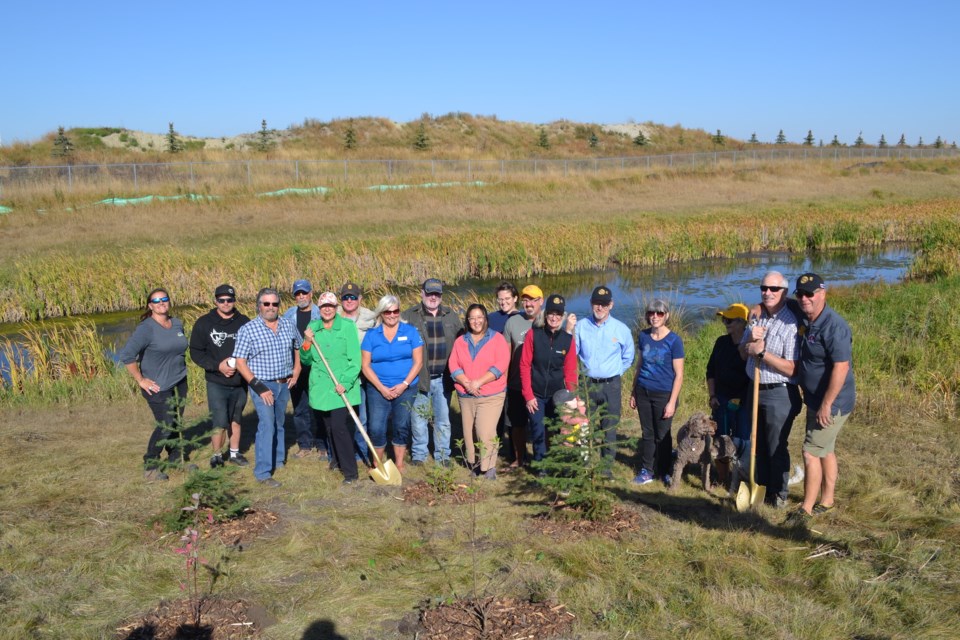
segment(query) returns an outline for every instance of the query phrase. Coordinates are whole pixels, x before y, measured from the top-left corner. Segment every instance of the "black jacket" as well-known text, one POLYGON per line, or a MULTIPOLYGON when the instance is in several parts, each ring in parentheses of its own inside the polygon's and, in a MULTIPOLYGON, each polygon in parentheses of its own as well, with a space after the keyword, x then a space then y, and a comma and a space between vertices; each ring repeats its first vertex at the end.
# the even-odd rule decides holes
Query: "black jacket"
POLYGON ((239 373, 228 378, 219 371, 219 366, 222 361, 232 355, 238 330, 250 320, 238 311, 230 319, 223 319, 214 308, 208 313, 199 318, 195 324, 191 333, 189 344, 190 357, 198 366, 205 370, 205 380, 225 386, 239 387, 245 383, 239 373))

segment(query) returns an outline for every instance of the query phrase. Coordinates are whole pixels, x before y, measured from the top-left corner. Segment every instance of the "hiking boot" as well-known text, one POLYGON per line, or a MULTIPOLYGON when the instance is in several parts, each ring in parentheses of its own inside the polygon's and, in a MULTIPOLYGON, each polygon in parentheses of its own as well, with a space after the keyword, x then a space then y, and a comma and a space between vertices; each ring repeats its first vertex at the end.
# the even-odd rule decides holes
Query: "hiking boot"
POLYGON ((836 505, 825 505, 821 503, 816 503, 812 510, 812 515, 822 515, 830 513, 834 511, 836 505))
POLYGON ((148 482, 159 481, 165 481, 169 479, 167 474, 159 470, 159 469, 146 469, 144 473, 144 477, 148 482))
POLYGON ((224 461, 222 455, 218 453, 213 455, 210 459, 210 468, 213 469, 220 467, 224 465, 224 461))
POLYGON ((242 454, 238 453, 238 454, 229 456, 229 462, 238 466, 243 467, 250 465, 248 461, 242 454))
POLYGON ((497 480, 496 469, 492 467, 486 471, 482 474, 485 479, 490 480, 497 480))
POLYGON ((262 480, 258 480, 258 483, 264 486, 272 488, 279 488, 283 484, 271 477, 269 477, 262 480))
POLYGON ((640 473, 633 479, 633 484, 643 485, 651 483, 654 479, 652 474, 646 469, 641 469, 640 473))
POLYGON ((812 518, 813 516, 804 511, 802 507, 800 507, 790 512, 784 522, 785 525, 790 526, 807 526, 812 518))

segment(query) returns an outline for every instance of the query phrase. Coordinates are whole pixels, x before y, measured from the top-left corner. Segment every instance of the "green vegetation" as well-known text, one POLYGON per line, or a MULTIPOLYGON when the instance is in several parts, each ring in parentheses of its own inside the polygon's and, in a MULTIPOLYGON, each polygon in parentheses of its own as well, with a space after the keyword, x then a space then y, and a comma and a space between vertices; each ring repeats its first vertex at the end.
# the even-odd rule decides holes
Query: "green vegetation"
POLYGON ((60 126, 53 144, 53 151, 51 155, 56 158, 70 158, 74 151, 74 146, 71 140, 66 134, 63 126, 60 126))
POLYGON ((537 146, 543 149, 549 149, 551 145, 546 129, 540 128, 537 141, 537 146))
POLYGON ((275 138, 275 131, 267 128, 267 122, 264 118, 261 124, 261 128, 257 135, 256 150, 261 153, 264 153, 272 149, 275 145, 274 136, 275 138))
POLYGON ((420 151, 424 151, 430 148, 430 141, 426 131, 425 123, 421 121, 418 126, 415 133, 412 145, 415 150, 420 151))
POLYGON ((184 149, 183 143, 180 139, 179 134, 175 131, 173 122, 170 122, 167 134, 166 135, 166 151, 169 153, 174 154, 182 152, 184 149))
POLYGON ((779 131, 775 141, 775 143, 779 145, 783 145, 787 143, 787 140, 785 135, 782 129, 779 131))

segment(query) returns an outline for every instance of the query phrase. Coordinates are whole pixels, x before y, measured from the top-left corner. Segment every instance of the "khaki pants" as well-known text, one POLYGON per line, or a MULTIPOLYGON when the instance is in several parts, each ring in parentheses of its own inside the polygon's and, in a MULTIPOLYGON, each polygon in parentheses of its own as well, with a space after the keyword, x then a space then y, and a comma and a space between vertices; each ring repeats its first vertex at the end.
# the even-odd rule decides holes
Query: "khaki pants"
POLYGON ((472 466, 476 463, 476 452, 475 442, 479 442, 479 447, 481 455, 480 471, 483 472, 496 467, 498 451, 498 447, 495 441, 497 433, 497 424, 503 408, 505 394, 501 393, 493 396, 481 397, 460 396, 459 400, 462 418, 465 451, 464 455, 468 463, 472 466), (474 437, 474 430, 476 430, 476 441, 474 437))

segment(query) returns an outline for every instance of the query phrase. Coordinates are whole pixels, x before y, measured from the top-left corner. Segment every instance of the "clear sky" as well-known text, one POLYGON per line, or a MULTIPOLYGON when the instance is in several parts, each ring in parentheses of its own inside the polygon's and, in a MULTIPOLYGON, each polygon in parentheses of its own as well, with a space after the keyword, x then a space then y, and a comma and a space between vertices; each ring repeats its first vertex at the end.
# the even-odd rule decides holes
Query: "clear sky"
POLYGON ((834 135, 851 144, 861 130, 865 141, 875 144, 883 133, 891 145, 906 133, 907 143, 960 140, 957 30, 960 2, 932 1, 693 2, 613 1, 362 2, 128 1, 8 2, 0 13, 0 138, 4 143, 35 140, 58 126, 114 126, 163 133, 172 120, 180 134, 215 137, 259 130, 261 119, 278 129, 310 119, 377 115, 401 122, 456 111, 534 123, 563 119, 604 124, 635 121, 700 128, 747 140, 754 131, 761 141, 772 141, 782 128, 790 141, 800 142, 810 130, 827 144, 834 135))

